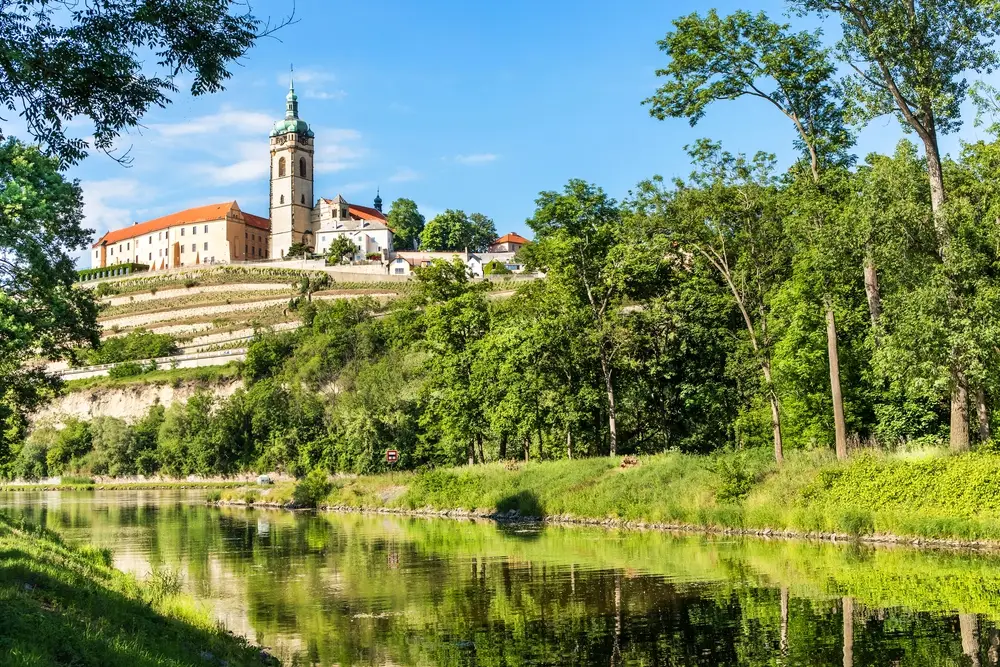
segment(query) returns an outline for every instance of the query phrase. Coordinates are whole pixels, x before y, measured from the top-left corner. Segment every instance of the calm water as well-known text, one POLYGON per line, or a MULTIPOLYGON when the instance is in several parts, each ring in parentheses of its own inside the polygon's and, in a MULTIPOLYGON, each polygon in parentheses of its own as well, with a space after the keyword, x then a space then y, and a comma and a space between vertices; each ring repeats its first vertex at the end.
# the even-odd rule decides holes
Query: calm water
POLYGON ((318 515, 206 507, 201 491, 16 493, 0 494, 0 506, 54 529, 73 542, 88 542, 114 549, 117 566, 141 575, 163 566, 181 572, 189 592, 206 602, 224 622, 294 665, 856 665, 997 665, 1000 651, 1000 557, 847 546, 707 538, 569 528, 511 528, 486 523, 346 515, 318 515))

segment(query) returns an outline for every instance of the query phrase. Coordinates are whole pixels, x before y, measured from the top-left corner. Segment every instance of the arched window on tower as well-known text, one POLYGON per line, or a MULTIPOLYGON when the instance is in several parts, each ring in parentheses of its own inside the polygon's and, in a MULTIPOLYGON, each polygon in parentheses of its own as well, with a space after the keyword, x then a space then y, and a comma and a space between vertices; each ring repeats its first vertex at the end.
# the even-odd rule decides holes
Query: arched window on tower
POLYGON ((282 204, 286 203, 285 202, 285 198, 284 195, 280 195, 279 203, 282 204))
POLYGON ((286 161, 285 157, 280 157, 278 163, 278 177, 284 177, 286 174, 286 161))
POLYGON ((301 204, 305 205, 305 200, 304 195, 305 194, 301 195, 301 204))
POLYGON ((299 161, 299 176, 303 178, 307 178, 306 167, 306 162, 303 156, 299 161))

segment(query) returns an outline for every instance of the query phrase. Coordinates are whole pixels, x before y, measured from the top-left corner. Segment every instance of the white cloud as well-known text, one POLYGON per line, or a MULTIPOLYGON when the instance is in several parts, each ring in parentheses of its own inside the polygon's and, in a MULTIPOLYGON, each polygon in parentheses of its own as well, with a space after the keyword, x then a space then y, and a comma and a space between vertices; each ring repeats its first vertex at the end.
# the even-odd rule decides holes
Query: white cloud
POLYGON ((332 90, 327 85, 337 80, 334 74, 324 70, 305 68, 307 69, 298 69, 290 73, 279 74, 277 78, 280 85, 284 87, 288 85, 290 75, 302 96, 309 99, 327 100, 334 99, 342 99, 348 95, 345 90, 332 90))
POLYGON ((203 116, 187 121, 179 123, 168 123, 152 124, 148 127, 157 132, 162 136, 168 138, 177 138, 211 133, 238 134, 252 134, 266 137, 275 120, 270 114, 252 111, 224 109, 217 113, 203 116))
POLYGON ((128 226, 132 221, 130 208, 122 207, 120 203, 138 200, 141 192, 144 199, 150 195, 149 189, 143 188, 137 180, 129 179, 109 179, 97 181, 82 181, 84 226, 95 230, 94 241, 109 230, 128 226))
POLYGON ((482 153, 478 154, 457 155, 453 158, 455 162, 466 165, 476 165, 489 163, 498 159, 498 155, 490 153, 482 153))
POLYGON ((353 182, 340 185, 337 191, 340 194, 353 194, 368 191, 375 191, 376 186, 373 182, 367 181, 362 182, 353 182))
POLYGON ((195 171, 206 177, 211 184, 222 185, 228 185, 257 180, 266 180, 269 169, 269 158, 267 150, 267 145, 261 142, 241 142, 236 144, 231 152, 237 159, 227 164, 219 165, 202 164, 195 167, 195 171))
POLYGON ((304 97, 308 99, 329 100, 339 100, 347 97, 347 92, 341 89, 330 91, 317 90, 307 89, 304 93, 304 97))
POLYGON ((357 131, 352 129, 316 129, 317 138, 314 162, 314 172, 319 173, 332 173, 356 167, 367 154, 367 149, 359 143, 362 135, 357 131))
POLYGON ((420 178, 420 174, 416 171, 408 167, 402 167, 389 177, 388 181, 395 183, 408 182, 416 180, 420 178))

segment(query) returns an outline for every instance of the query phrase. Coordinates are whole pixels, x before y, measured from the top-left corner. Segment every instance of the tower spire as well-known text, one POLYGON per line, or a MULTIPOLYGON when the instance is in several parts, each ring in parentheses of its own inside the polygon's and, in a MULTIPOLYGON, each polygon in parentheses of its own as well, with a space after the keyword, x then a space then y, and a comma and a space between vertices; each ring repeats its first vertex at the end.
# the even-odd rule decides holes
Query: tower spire
POLYGON ((293 65, 290 68, 290 80, 289 91, 286 97, 286 120, 291 120, 298 119, 298 105, 297 96, 294 89, 294 83, 293 78, 294 70, 293 65))

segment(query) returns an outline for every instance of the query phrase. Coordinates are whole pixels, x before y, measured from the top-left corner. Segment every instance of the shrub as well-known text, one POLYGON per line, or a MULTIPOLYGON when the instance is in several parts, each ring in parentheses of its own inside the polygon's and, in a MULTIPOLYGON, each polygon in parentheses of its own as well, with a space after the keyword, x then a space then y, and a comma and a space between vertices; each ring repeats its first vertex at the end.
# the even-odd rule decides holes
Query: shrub
POLYGON ((65 475, 61 477, 60 483, 64 485, 85 486, 93 485, 95 482, 94 478, 84 476, 74 475, 65 475))
POLYGON ((127 361, 115 365, 108 369, 108 376, 112 378, 121 378, 138 376, 144 373, 143 365, 134 361, 127 361))
POLYGON ((184 287, 189 289, 199 285, 198 281, 192 278, 193 279, 187 279, 184 283, 184 287))
POLYGON ((143 360, 174 355, 178 350, 175 338, 168 334, 157 334, 144 329, 139 329, 122 336, 117 336, 104 340, 98 348, 89 353, 88 358, 89 363, 93 365, 143 360))
POLYGON ((296 507, 302 507, 315 508, 331 491, 333 486, 329 480, 326 472, 317 468, 312 471, 296 484, 293 494, 293 502, 296 507))

